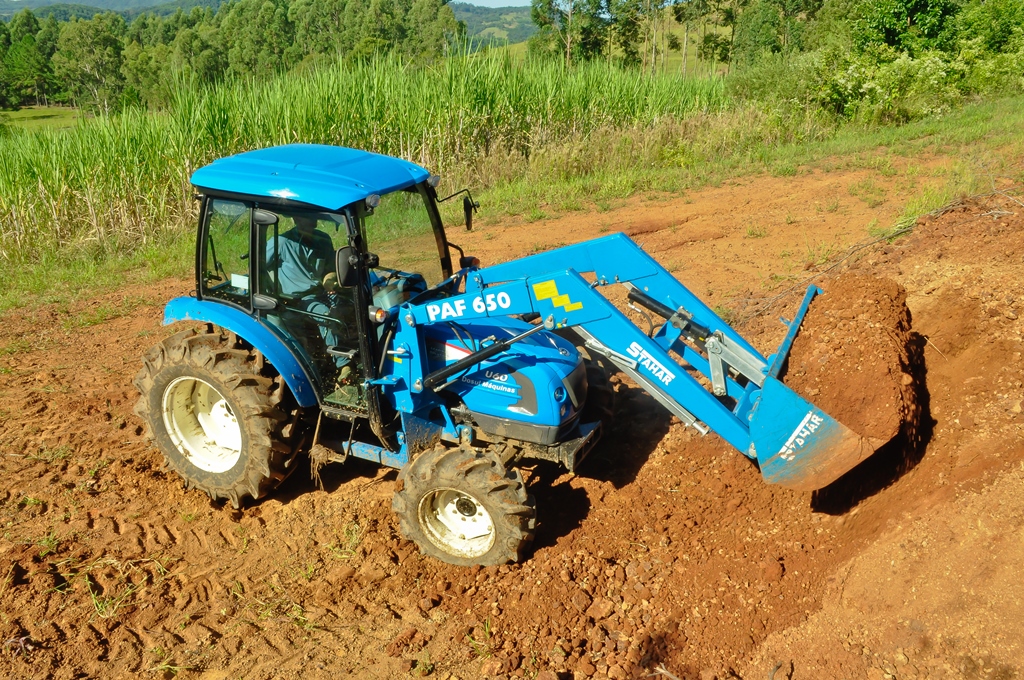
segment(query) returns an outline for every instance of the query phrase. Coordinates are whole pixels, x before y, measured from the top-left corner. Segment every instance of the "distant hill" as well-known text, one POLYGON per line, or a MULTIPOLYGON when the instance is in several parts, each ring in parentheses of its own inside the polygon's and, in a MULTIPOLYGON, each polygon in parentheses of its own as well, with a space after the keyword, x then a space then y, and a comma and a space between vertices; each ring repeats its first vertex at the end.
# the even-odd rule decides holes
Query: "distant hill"
MULTIPOLYGON (((90 18, 100 11, 116 11, 129 20, 145 12, 151 12, 163 15, 172 14, 180 8, 186 11, 196 6, 209 6, 215 9, 226 0, 87 0, 77 3, 69 3, 58 0, 0 0, 0 18, 8 19, 14 14, 27 7, 33 10, 37 17, 42 18, 52 14, 59 20, 66 21, 73 17, 90 18)), ((456 18, 466 23, 468 36, 477 40, 512 44, 524 42, 538 30, 531 20, 529 7, 510 7, 488 8, 460 2, 449 4, 456 18)))
MULTIPOLYGON (((76 3, 77 6, 85 6, 103 11, 107 10, 116 11, 144 8, 165 4, 167 0, 87 0, 87 2, 76 3)), ((6 13, 12 11, 16 12, 26 7, 31 8, 35 14, 37 8, 59 5, 66 6, 73 3, 65 3, 58 0, 0 0, 0 10, 6 13)))
POLYGON ((524 42, 537 32, 537 27, 531 20, 530 7, 508 7, 490 8, 457 2, 448 4, 456 18, 466 24, 468 37, 480 40, 512 44, 524 42))
POLYGON ((165 0, 87 0, 83 3, 75 4, 45 0, 0 0, 0 18, 8 19, 14 14, 28 6, 39 19, 52 15, 60 21, 66 21, 74 17, 88 19, 100 12, 113 11, 120 13, 129 20, 143 13, 150 12, 162 15, 174 14, 179 8, 187 11, 196 6, 209 6, 216 9, 224 0, 174 0, 169 2, 165 0))
MULTIPOLYGON (((154 13, 160 15, 167 15, 174 14, 179 8, 186 12, 197 6, 209 7, 216 11, 220 5, 225 3, 228 0, 176 0, 170 1, 164 0, 156 4, 142 5, 132 8, 121 10, 120 13, 130 20, 136 16, 145 13, 154 13)), ((91 2, 94 0, 87 0, 91 2)))
POLYGON ((106 11, 90 6, 64 3, 41 6, 31 6, 27 3, 17 2, 4 2, 0 0, 0 19, 9 20, 12 16, 26 7, 32 10, 36 17, 42 19, 52 14, 59 21, 69 21, 72 17, 83 18, 90 18, 98 12, 106 11))

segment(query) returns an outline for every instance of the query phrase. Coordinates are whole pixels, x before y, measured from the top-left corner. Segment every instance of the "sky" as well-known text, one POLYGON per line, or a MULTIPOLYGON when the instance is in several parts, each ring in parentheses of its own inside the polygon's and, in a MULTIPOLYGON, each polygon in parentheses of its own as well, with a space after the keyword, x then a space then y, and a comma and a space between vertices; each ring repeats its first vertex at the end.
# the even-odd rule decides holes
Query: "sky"
POLYGON ((463 2, 466 4, 471 4, 483 7, 491 7, 526 6, 530 6, 530 0, 453 0, 451 1, 463 2))

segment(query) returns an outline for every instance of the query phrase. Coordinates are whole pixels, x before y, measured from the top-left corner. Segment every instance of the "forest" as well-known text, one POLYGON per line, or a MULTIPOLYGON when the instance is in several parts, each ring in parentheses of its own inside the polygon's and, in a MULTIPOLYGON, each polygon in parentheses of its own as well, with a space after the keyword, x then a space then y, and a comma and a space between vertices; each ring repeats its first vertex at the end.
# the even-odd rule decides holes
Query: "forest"
POLYGON ((392 52, 419 63, 442 56, 460 40, 460 24, 442 0, 263 0, 241 0, 220 5, 216 10, 201 5, 166 17, 149 11, 129 21, 116 12, 98 12, 90 19, 73 18, 62 23, 52 14, 40 21, 29 8, 16 13, 7 24, 0 22, 0 109, 35 104, 67 104, 101 112, 113 112, 133 105, 160 109, 169 102, 169 88, 176 82, 207 84, 247 78, 268 78, 282 72, 306 70, 321 60, 357 60, 392 52))

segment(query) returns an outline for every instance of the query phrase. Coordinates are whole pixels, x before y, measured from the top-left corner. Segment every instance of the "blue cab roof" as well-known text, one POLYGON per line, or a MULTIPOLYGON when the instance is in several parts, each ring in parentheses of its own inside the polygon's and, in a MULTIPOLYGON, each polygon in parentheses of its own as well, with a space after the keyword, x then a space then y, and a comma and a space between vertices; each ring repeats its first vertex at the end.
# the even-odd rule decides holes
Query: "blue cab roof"
POLYGON ((413 163, 401 159, 351 148, 309 144, 292 144, 250 151, 222 158, 195 171, 190 182, 199 189, 261 197, 291 200, 333 211, 373 194, 381 195, 405 188, 426 180, 429 175, 427 170, 413 163))

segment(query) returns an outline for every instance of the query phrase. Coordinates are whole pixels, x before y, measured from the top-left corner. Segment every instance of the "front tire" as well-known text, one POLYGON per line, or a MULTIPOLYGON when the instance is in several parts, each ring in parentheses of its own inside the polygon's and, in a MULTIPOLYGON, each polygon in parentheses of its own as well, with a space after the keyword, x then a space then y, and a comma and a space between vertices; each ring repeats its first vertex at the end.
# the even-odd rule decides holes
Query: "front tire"
POLYGON ((534 534, 536 512, 534 498, 527 494, 521 473, 517 470, 506 470, 499 457, 492 452, 463 447, 450 449, 440 447, 422 454, 399 474, 399 489, 393 498, 393 510, 398 514, 402 536, 416 543, 424 554, 448 563, 463 566, 504 564, 521 560, 534 534))
POLYGON ((294 470, 294 460, 304 440, 301 414, 282 379, 273 372, 258 353, 245 347, 235 335, 208 325, 204 332, 189 330, 175 334, 149 350, 134 382, 141 395, 134 410, 146 423, 146 433, 162 452, 168 464, 184 479, 188 487, 200 489, 215 499, 228 499, 236 509, 247 496, 257 500, 278 486, 294 470))

